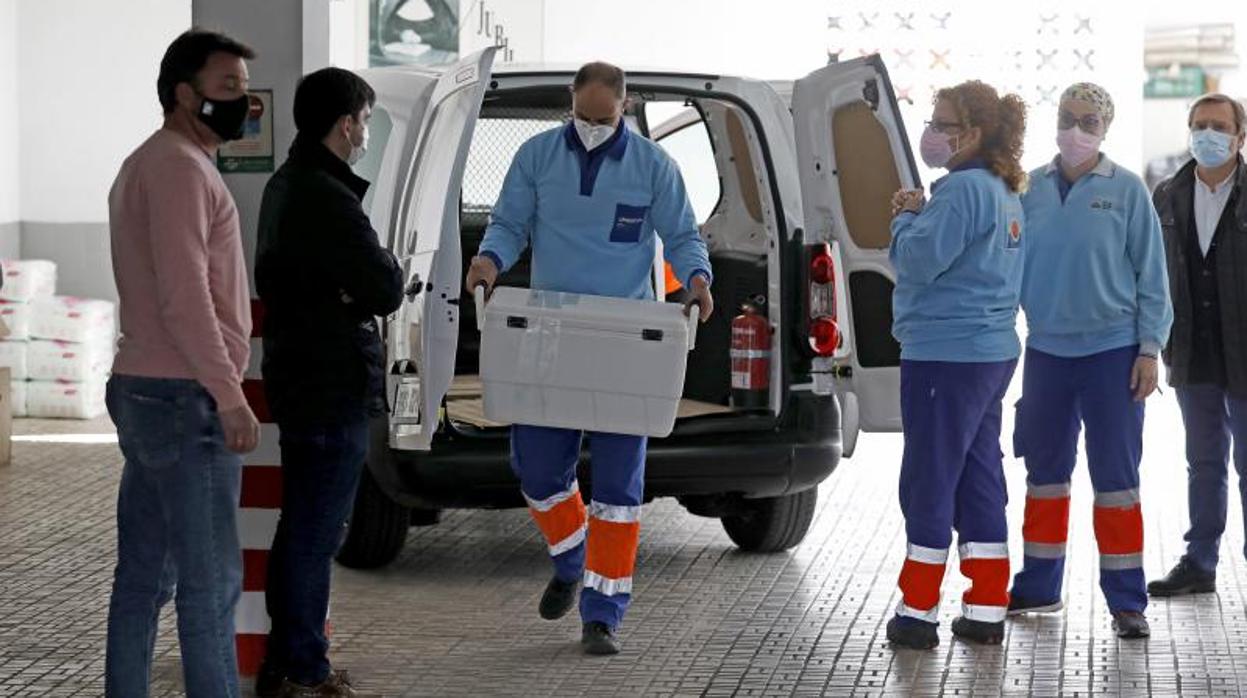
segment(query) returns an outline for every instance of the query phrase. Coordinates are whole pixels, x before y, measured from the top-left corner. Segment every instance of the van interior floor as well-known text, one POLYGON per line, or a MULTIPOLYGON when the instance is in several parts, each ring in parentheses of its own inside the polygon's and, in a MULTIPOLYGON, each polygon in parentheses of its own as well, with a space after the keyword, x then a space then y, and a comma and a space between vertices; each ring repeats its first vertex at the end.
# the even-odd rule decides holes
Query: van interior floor
MULTIPOLYGON (((457 375, 446 397, 447 416, 453 421, 467 424, 479 428, 505 427, 509 425, 490 421, 484 417, 482 384, 478 375, 457 375)), ((720 414, 728 414, 733 412, 732 407, 682 398, 676 418, 681 419, 720 414)))

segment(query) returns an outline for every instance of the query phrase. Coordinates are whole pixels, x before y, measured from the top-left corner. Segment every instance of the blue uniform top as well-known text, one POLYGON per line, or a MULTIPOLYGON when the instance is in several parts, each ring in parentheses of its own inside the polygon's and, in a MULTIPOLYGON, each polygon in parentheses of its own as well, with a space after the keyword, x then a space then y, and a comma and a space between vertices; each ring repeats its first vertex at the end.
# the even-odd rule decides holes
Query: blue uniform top
POLYGON ((478 254, 491 258, 501 271, 511 267, 530 243, 533 249, 531 287, 536 289, 637 299, 654 298, 653 271, 657 236, 663 240, 665 258, 670 261, 678 278, 687 285, 695 273, 711 279, 709 258, 677 165, 657 144, 629 132, 622 120, 612 138, 590 152, 586 152, 572 124, 534 136, 520 147, 507 174, 478 254))
POLYGON ((932 197, 920 214, 903 212, 893 220, 889 258, 898 275, 893 298, 893 333, 901 345, 903 360, 971 362, 997 362, 1018 358, 1021 349, 1015 328, 1025 251, 1023 241, 1024 216, 1020 200, 982 161, 971 161, 932 184, 932 197))
POLYGON ((1071 185, 1065 181, 1056 161, 1032 173, 1031 188, 1022 199, 1030 233, 1022 298, 1029 329, 1027 345, 1045 353, 1066 357, 1080 357, 1138 344, 1144 353, 1157 353, 1166 342, 1173 319, 1160 223, 1147 190, 1140 178, 1103 156, 1096 168, 1071 185))

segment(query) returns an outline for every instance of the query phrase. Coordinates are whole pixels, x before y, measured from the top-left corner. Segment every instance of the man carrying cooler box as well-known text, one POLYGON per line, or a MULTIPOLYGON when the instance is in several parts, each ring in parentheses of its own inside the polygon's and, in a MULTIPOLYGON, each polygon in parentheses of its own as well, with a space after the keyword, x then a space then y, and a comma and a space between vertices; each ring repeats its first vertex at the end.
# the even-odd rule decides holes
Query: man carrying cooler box
MULTIPOLYGON (((574 119, 565 126, 542 133, 523 144, 512 162, 477 257, 473 259, 465 282, 470 291, 483 284, 490 293, 500 272, 510 268, 529 244, 533 247, 532 289, 634 299, 652 299, 656 232, 679 281, 690 291, 686 311, 698 303, 703 323, 713 312, 709 258, 676 164, 658 145, 629 131, 622 118, 626 92, 624 71, 606 63, 588 63, 577 72, 572 86, 574 119)), ((512 464, 533 517, 546 540, 556 570, 539 605, 540 616, 553 621, 570 612, 581 578, 585 586, 580 599, 584 650, 590 654, 616 654, 619 650, 615 632, 630 601, 643 495, 646 437, 598 433, 589 434, 592 463, 592 500, 586 511, 575 477, 583 433, 573 430, 517 425, 512 429, 512 464)))

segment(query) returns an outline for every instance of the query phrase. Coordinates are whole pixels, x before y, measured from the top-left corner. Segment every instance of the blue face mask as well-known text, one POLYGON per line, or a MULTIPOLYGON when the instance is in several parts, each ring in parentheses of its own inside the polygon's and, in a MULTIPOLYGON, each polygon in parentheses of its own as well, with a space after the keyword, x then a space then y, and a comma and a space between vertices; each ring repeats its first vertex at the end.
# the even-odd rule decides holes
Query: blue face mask
POLYGON ((1190 152, 1199 165, 1206 168, 1214 168, 1225 164, 1233 154, 1232 150, 1233 136, 1210 129, 1204 129, 1190 133, 1190 152))

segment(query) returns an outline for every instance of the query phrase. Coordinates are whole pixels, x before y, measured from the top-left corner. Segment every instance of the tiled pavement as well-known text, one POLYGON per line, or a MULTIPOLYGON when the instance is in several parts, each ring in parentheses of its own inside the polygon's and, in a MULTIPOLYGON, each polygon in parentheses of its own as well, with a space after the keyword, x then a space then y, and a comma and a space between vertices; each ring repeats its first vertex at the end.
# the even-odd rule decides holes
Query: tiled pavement
MULTIPOLYGON (((945 586, 941 648, 931 652, 892 652, 883 641, 883 626, 897 600, 895 583, 904 544, 895 498, 899 437, 864 437, 857 452, 821 489, 819 514, 807 541, 789 554, 762 556, 736 553, 716 521, 691 517, 671 500, 646 507, 635 604, 623 633, 625 654, 609 659, 587 659, 577 650, 578 624, 574 619, 552 624, 539 620, 534 609, 548 572, 542 546, 524 512, 451 512, 434 528, 413 529, 400 560, 379 573, 338 570, 333 600, 334 662, 351 669, 366 695, 482 696, 663 695, 1241 695, 1247 682, 1247 579, 1240 508, 1233 504, 1220 575, 1220 595, 1152 604, 1152 640, 1130 643, 1116 641, 1095 582, 1089 484, 1084 470, 1077 476, 1065 613, 1011 623, 1004 647, 980 648, 949 641, 947 630, 964 583, 954 570, 945 586)), ((32 442, 32 433, 107 433, 107 424, 20 422, 13 466, 0 469, 0 696, 102 694, 104 624, 113 555, 112 511, 120 459, 111 443, 32 442)), ((1186 508, 1179 422, 1171 394, 1151 402, 1143 487, 1149 576, 1161 573, 1179 552, 1186 508)), ((163 620, 155 670, 157 695, 176 695, 181 684, 171 610, 163 620)), ((1012 522, 1020 523, 1023 483, 1020 462, 1008 459, 1012 522)))

